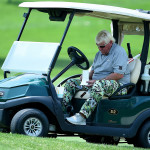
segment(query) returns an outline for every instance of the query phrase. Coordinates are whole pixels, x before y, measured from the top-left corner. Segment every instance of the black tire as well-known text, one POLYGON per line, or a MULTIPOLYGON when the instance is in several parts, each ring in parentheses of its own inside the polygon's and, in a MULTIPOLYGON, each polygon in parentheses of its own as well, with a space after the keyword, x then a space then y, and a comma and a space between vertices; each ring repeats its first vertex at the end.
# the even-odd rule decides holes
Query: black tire
POLYGON ((114 145, 118 145, 118 144, 120 140, 120 138, 119 137, 115 137, 103 136, 88 136, 83 138, 87 141, 86 142, 92 143, 103 144, 114 145))
POLYGON ((139 147, 139 143, 137 142, 138 140, 137 141, 137 136, 136 136, 132 138, 126 138, 127 143, 129 144, 133 144, 135 148, 136 147, 139 147))
POLYGON ((30 136, 42 137, 46 137, 48 135, 49 127, 49 122, 47 118, 44 113, 37 109, 23 109, 16 113, 12 119, 10 127, 11 132, 14 133, 22 134, 30 136))
POLYGON ((135 142, 139 144, 138 145, 134 144, 135 147, 150 148, 150 121, 147 121, 142 127, 137 135, 136 139, 137 137, 137 142, 135 142))
POLYGON ((128 144, 133 144, 137 142, 135 139, 136 138, 127 138, 124 140, 126 140, 128 144))

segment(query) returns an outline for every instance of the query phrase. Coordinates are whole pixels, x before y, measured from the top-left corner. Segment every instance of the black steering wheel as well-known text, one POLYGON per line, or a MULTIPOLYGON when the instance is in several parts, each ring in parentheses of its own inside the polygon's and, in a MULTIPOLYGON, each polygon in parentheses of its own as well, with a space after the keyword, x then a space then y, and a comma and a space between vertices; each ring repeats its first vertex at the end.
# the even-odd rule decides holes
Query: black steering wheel
POLYGON ((72 46, 68 48, 68 54, 71 60, 80 68, 84 70, 88 69, 89 67, 89 62, 87 58, 78 48, 72 46), (85 62, 87 64, 84 66, 80 64, 82 64, 85 62))

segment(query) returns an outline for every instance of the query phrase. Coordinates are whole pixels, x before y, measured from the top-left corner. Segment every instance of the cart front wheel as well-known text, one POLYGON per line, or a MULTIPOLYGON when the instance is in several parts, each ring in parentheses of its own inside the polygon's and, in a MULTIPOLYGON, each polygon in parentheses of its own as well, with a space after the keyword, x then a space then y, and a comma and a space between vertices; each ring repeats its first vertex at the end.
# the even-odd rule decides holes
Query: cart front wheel
POLYGON ((44 137, 48 135, 49 127, 49 123, 47 118, 44 113, 39 110, 35 109, 24 109, 22 110, 21 110, 15 114, 11 122, 10 128, 12 133, 24 134, 24 135, 40 137, 44 137))

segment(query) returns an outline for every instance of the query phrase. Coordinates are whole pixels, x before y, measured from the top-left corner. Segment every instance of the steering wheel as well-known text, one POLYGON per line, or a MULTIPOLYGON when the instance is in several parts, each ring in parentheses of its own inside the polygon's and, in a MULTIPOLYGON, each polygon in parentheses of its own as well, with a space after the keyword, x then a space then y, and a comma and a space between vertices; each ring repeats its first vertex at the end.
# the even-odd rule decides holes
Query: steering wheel
POLYGON ((89 67, 89 62, 87 58, 78 48, 72 46, 68 48, 68 54, 71 60, 74 61, 75 64, 80 68, 84 70, 88 69, 89 67), (86 64, 86 66, 80 65, 85 62, 86 64))

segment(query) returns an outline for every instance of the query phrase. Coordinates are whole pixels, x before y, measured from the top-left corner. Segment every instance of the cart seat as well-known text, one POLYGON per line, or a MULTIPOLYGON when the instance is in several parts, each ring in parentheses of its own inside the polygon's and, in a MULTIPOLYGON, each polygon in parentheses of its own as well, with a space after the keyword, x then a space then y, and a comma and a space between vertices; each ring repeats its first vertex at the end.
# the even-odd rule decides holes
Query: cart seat
POLYGON ((140 59, 135 59, 135 60, 128 64, 129 69, 131 74, 130 78, 131 82, 132 83, 136 84, 139 78, 141 70, 141 63, 140 59))

